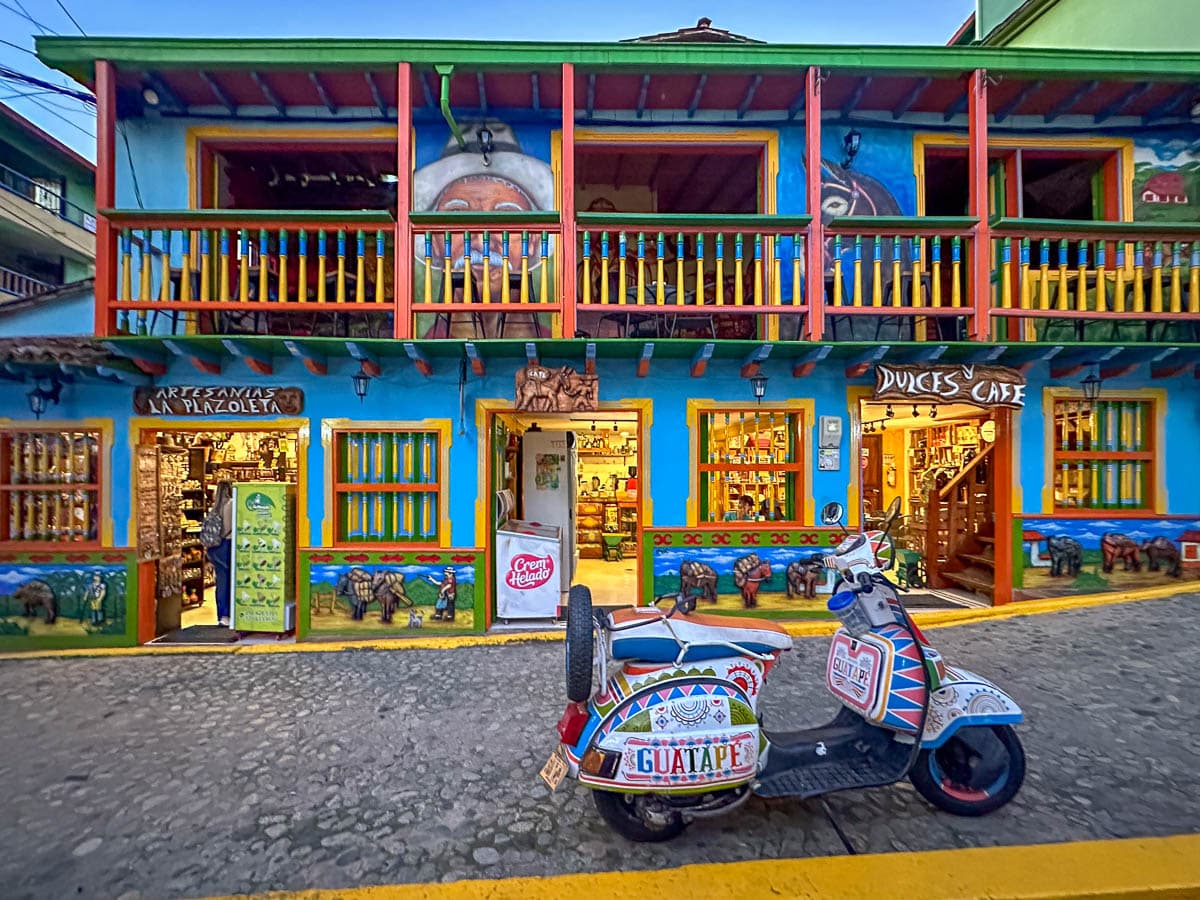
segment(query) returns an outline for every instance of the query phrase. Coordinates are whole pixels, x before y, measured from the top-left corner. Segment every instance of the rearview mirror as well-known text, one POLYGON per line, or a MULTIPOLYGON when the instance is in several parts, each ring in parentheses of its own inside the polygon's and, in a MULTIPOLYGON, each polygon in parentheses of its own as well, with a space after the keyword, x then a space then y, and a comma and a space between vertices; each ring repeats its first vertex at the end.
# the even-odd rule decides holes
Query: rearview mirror
POLYGON ((842 518, 844 511, 843 507, 840 503, 834 502, 829 502, 823 508, 821 514, 821 520, 824 525, 830 525, 839 524, 842 518))

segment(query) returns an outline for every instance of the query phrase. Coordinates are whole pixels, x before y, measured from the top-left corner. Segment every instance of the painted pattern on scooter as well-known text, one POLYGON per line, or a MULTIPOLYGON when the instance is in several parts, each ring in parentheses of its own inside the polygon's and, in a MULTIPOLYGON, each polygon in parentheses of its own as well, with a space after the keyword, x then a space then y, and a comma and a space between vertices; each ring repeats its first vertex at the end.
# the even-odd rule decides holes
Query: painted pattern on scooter
POLYGON ((929 750, 940 747, 961 727, 1020 723, 1024 717, 1021 709, 1004 691, 983 677, 958 667, 945 666, 945 676, 940 688, 932 693, 921 745, 929 750))
POLYGON ((840 629, 832 641, 827 664, 827 684, 832 693, 845 705, 876 724, 902 732, 915 733, 920 729, 926 689, 923 676, 921 654, 912 635, 898 624, 879 627, 868 633, 855 637, 840 629))
POLYGON ((625 740, 625 749, 618 778, 631 784, 650 786, 684 785, 711 786, 747 780, 756 773, 758 762, 758 735, 757 729, 723 734, 712 733, 691 737, 652 738, 630 737, 625 740))

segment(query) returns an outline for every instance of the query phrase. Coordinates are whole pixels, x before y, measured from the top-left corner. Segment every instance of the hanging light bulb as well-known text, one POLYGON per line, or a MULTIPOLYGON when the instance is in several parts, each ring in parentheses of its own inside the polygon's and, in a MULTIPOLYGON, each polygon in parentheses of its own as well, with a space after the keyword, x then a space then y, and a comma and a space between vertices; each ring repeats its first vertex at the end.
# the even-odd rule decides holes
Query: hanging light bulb
POLYGON ((881 420, 880 423, 880 431, 882 432, 886 431, 886 422, 881 420))
POLYGON ((614 433, 618 432, 618 425, 616 421, 614 421, 612 426, 612 430, 614 433))
POLYGON ((886 414, 887 418, 892 418, 895 414, 891 404, 886 405, 886 414))
POLYGON ((931 419, 936 419, 938 413, 936 404, 930 406, 930 415, 929 413, 931 419))
POLYGON ((919 418, 920 414, 916 405, 914 404, 912 408, 912 418, 919 418))
POLYGON ((591 431, 594 432, 598 429, 597 428, 595 420, 592 420, 591 425, 591 431))

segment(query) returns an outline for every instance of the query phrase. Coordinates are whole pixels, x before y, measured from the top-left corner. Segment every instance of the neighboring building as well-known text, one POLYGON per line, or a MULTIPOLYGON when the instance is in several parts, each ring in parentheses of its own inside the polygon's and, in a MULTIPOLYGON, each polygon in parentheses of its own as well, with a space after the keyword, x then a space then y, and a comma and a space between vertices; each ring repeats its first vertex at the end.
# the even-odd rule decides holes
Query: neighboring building
POLYGON ((4 104, 0 102, 0 303, 53 290, 67 284, 89 278, 94 274, 96 220, 95 216, 94 165, 4 104))
POLYGON ((977 44, 1018 48, 1044 48, 1094 50, 1194 51, 1197 46, 1196 36, 1200 27, 1200 4, 1192 0, 1143 0, 1134 4, 1124 0, 976 0, 977 10, 951 39, 952 44, 977 44))
POLYGON ((843 502, 854 526, 899 499, 906 564, 947 601, 995 602, 1168 583, 1179 539, 1200 527, 1196 372, 1200 371, 1200 230, 1193 203, 1144 201, 1163 170, 1193 178, 1200 161, 1188 105, 1200 84, 1200 54, 961 47, 797 47, 745 42, 703 23, 678 35, 608 44, 296 39, 273 41, 38 38, 39 57, 97 93, 97 269, 90 335, 0 342, 0 369, 25 387, 0 394, 0 586, 54 581, 65 612, 54 627, 23 620, 17 601, 0 592, 2 644, 141 642, 213 613, 198 534, 217 478, 248 485, 235 558, 235 611, 306 637, 464 631, 553 611, 565 582, 589 583, 603 604, 694 592, 704 611, 820 616, 833 579, 800 561, 840 540, 840 529, 816 525, 822 504, 843 502), (544 527, 503 525, 514 509, 518 517, 567 529, 562 556, 544 527), (85 588, 103 594, 104 625, 80 607, 85 588), (270 481, 295 484, 294 529, 280 519, 290 508, 270 481), (1138 552, 1162 562, 1157 572, 1132 567, 1138 552))

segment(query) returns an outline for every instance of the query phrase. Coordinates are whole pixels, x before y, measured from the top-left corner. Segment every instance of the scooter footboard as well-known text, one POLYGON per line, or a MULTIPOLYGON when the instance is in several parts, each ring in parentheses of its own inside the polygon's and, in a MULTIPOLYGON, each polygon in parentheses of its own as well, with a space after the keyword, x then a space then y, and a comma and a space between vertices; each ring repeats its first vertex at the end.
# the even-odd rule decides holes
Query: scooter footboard
POLYGON ((1023 721, 1023 713, 1019 706, 1008 694, 985 678, 963 669, 946 665, 946 673, 937 690, 932 693, 921 744, 926 748, 936 748, 946 742, 955 732, 964 727, 1007 724, 1016 724, 1023 721))

